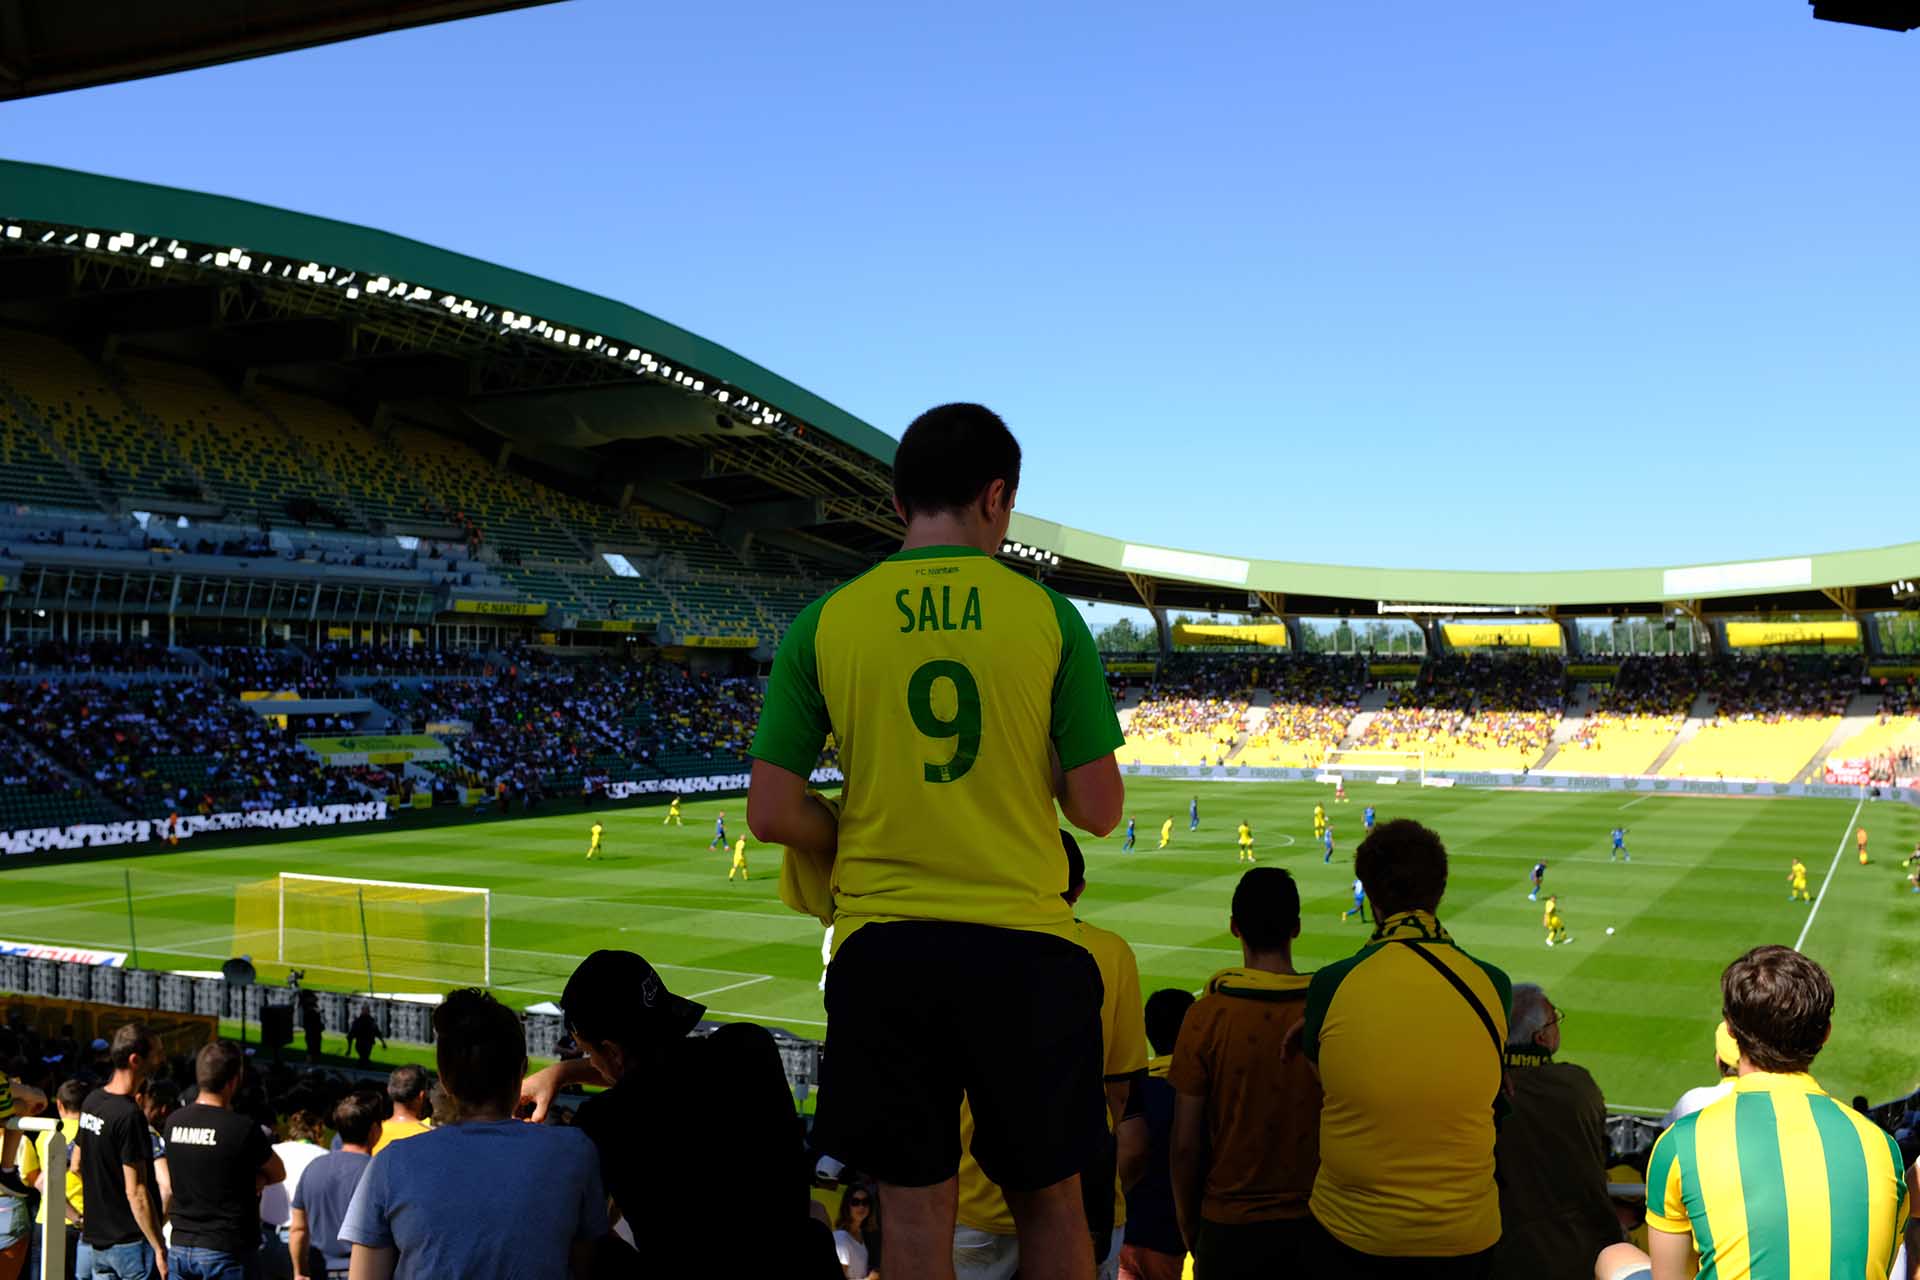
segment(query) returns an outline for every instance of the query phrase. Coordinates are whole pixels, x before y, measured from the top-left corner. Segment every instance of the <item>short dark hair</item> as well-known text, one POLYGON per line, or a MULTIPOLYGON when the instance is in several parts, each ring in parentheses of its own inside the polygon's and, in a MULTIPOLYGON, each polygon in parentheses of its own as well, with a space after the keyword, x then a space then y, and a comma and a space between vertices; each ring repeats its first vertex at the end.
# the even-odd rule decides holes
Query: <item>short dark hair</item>
POLYGON ((1063 896, 1070 895, 1076 887, 1084 884, 1086 877, 1086 865, 1084 855, 1076 839, 1071 832, 1063 828, 1060 832, 1066 859, 1067 875, 1066 889, 1063 896))
POLYGON ((387 1102, 373 1089, 359 1089, 342 1098, 332 1111, 331 1123, 343 1143, 365 1145, 375 1124, 381 1121, 387 1102))
POLYGON ((200 1092, 204 1094, 220 1092, 240 1077, 244 1068, 245 1058, 239 1046, 230 1040, 220 1039, 203 1046, 195 1057, 195 1082, 200 1092))
POLYGON ((1821 966, 1793 949, 1778 944, 1754 948, 1729 965, 1722 975, 1723 1013, 1733 1037, 1746 1058, 1763 1071, 1785 1073, 1805 1071, 1825 1044, 1836 996, 1828 975, 1821 966))
POLYGON ((899 441, 893 464, 894 494, 909 518, 965 509, 995 480, 1005 480, 1009 497, 1019 488, 1021 452, 1018 442, 999 416, 978 403, 949 403, 928 410, 915 419, 899 441))
POLYGON ((386 1088, 387 1097, 394 1103, 406 1104, 411 1108, 428 1090, 431 1083, 426 1069, 414 1064, 407 1064, 395 1069, 390 1073, 386 1088))
POLYGON ((55 1095, 57 1105, 76 1112, 81 1109, 91 1091, 91 1087, 87 1082, 77 1078, 70 1078, 59 1086, 55 1095))
POLYGON ((1300 921, 1300 897, 1296 882, 1288 871, 1275 867, 1257 867, 1242 874, 1233 894, 1231 909, 1232 918, 1242 940, 1255 950, 1274 950, 1288 946, 1297 934, 1300 921))
POLYGON ((1149 1041, 1157 1054, 1165 1055, 1173 1053, 1186 1013, 1195 1004, 1195 997, 1188 991, 1177 988, 1166 988, 1153 992, 1145 1002, 1145 1027, 1149 1041))
POLYGON ((500 1103, 510 1108, 516 1100, 527 1062, 524 1029, 518 1015, 479 988, 466 988, 449 994, 433 1014, 438 1072, 446 1091, 464 1108, 475 1104, 500 1103))
POLYGON ((1437 833, 1412 819, 1396 819, 1380 824, 1360 842, 1355 855, 1355 873, 1378 912, 1384 917, 1411 910, 1435 911, 1445 893, 1448 865, 1446 849, 1437 833))
POLYGON ((155 1039, 151 1030, 145 1023, 131 1022, 117 1029, 112 1038, 109 1051, 111 1065, 117 1071, 129 1069, 132 1058, 136 1055, 149 1060, 154 1056, 155 1039))

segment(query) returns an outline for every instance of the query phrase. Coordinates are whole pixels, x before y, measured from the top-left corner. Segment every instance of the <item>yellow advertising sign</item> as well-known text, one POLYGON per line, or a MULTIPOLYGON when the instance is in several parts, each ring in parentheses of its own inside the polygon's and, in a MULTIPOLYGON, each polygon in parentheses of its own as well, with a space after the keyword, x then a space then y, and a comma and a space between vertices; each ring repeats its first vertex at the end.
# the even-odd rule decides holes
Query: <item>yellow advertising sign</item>
POLYGON ((1560 649, 1563 637, 1559 625, 1552 622, 1517 622, 1513 623, 1483 624, 1443 623, 1443 634, 1448 645, 1455 649, 1498 647, 1560 649))
POLYGON ((578 631, 629 633, 636 631, 637 625, 634 621, 622 619, 585 619, 576 623, 574 629, 578 631))
POLYGON ((1730 648, 1746 648, 1784 645, 1857 644, 1861 638, 1858 622, 1846 619, 1827 620, 1796 622, 1730 622, 1726 624, 1727 641, 1730 648))
POLYGON ((752 649, 757 647, 760 642, 756 637, 746 636, 683 636, 679 643, 686 647, 729 649, 752 649))
POLYGON ((1417 662, 1383 662, 1375 661, 1368 664, 1369 673, 1375 680, 1396 680, 1417 678, 1421 669, 1421 664, 1417 662))
POLYGON ((1105 670, 1111 674, 1132 675, 1153 675, 1157 668, 1157 664, 1150 661, 1131 661, 1113 660, 1105 663, 1105 670))
POLYGON ((294 701, 301 700, 302 696, 299 692, 291 690, 272 691, 256 690, 241 691, 240 697, 242 701, 257 701, 261 700, 284 701, 294 701))
POLYGON ((1620 664, 1595 663, 1569 663, 1566 670, 1569 679, 1591 681, 1614 681, 1618 676, 1620 664))
POLYGON ((500 616, 529 617, 543 617, 548 611, 548 606, 545 602, 489 601, 458 599, 452 601, 451 611, 455 613, 500 616))
POLYGON ((1289 643, 1285 626, 1281 624, 1216 624, 1176 623, 1172 630, 1172 643, 1190 645, 1255 645, 1284 649, 1289 643))

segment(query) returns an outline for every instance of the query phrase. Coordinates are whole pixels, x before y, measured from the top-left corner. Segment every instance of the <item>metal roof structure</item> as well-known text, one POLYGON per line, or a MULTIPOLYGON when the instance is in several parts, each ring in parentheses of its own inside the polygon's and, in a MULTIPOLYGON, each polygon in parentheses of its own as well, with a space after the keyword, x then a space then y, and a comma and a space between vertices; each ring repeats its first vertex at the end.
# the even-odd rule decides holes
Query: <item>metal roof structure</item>
MULTIPOLYGON (((883 553, 900 530, 890 504, 893 438, 832 403, 734 351, 622 302, 386 232, 240 200, 37 165, 0 161, 0 323, 54 332, 97 353, 135 350, 200 364, 236 382, 259 379, 337 401, 365 419, 391 414, 474 440, 548 480, 609 504, 633 497, 732 537, 763 537, 835 565, 859 565, 883 553)), ((1499 610, 1555 615, 1865 613, 1901 607, 1920 571, 1920 543, 1739 563, 1533 573, 1449 571, 1307 564, 1144 545, 1016 513, 1007 557, 1071 596, 1163 608, 1299 616, 1388 617, 1499 610)))
POLYGON ((555 0, 193 0, 189 3, 153 3, 149 0, 95 0, 84 4, 61 0, 11 0, 0 7, 0 100, 24 98, 232 62, 420 26, 550 3, 555 0))

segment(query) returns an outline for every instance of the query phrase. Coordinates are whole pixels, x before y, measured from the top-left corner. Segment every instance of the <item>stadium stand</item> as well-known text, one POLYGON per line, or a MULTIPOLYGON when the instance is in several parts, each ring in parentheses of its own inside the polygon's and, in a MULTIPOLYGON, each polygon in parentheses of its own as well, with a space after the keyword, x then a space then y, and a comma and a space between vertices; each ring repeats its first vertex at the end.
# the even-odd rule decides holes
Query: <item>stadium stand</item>
POLYGON ((178 552, 260 559, 272 555, 347 566, 404 568, 494 598, 539 601, 578 617, 670 629, 681 635, 772 641, 834 575, 791 553, 729 548, 694 523, 634 503, 618 510, 500 465, 463 443, 419 424, 403 423, 377 433, 335 405, 268 385, 237 392, 203 369, 136 355, 103 366, 52 336, 20 330, 0 332, 0 462, 7 466, 9 503, 41 513, 88 513, 91 549, 178 552), (188 516, 190 528, 163 533, 160 521, 136 525, 127 512, 158 510, 188 516), (638 576, 617 575, 600 552, 625 555, 638 576))
MULTIPOLYGON (((1484 655, 1447 655, 1428 659, 1415 686, 1395 692, 1387 708, 1373 717, 1344 761, 1358 765, 1376 762, 1366 752, 1422 752, 1428 767, 1519 771, 1539 763, 1560 719, 1564 703, 1564 668, 1559 656, 1516 652, 1484 655)), ((1378 763, 1393 762, 1392 755, 1380 754, 1378 763)))
POLYGON ((1224 761, 1234 750, 1252 706, 1250 691, 1260 684, 1259 659, 1208 655, 1176 654, 1165 660, 1149 693, 1137 706, 1122 714, 1122 726, 1127 738, 1120 755, 1123 762, 1145 764, 1193 764, 1224 761))
POLYGON ((1597 775, 1639 775, 1648 772, 1684 725, 1699 682, 1692 662, 1678 658, 1633 657, 1624 660, 1614 681, 1574 737, 1563 745, 1550 764, 1555 771, 1597 775))
POLYGON ((1276 663, 1268 677, 1272 700, 1263 717, 1259 707, 1251 713, 1257 724, 1238 760, 1255 767, 1317 767, 1328 751, 1344 740, 1367 686, 1366 660, 1356 656, 1297 656, 1276 663))
POLYGON ((1667 776, 1789 781, 1806 766, 1839 725, 1850 698, 1860 688, 1863 666, 1859 659, 1817 656, 1744 659, 1720 656, 1701 664, 1702 692, 1713 703, 1714 715, 1690 741, 1683 742, 1660 769, 1667 776))

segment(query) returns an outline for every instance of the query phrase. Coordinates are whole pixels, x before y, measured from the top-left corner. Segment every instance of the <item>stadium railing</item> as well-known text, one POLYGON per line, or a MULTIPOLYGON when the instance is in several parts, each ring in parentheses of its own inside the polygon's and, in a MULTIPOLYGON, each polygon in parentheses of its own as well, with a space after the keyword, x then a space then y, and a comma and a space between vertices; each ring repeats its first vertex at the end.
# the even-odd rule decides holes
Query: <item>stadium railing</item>
MULTIPOLYGON (((222 979, 74 961, 0 955, 0 993, 128 1009, 130 1017, 135 1011, 194 1014, 232 1021, 244 1020, 257 1029, 267 1007, 292 1007, 296 997, 292 989, 274 986, 231 986, 222 979)), ((415 999, 399 999, 309 988, 316 996, 325 1032, 343 1037, 360 1008, 371 1010, 384 1040, 425 1047, 433 1046, 432 1005, 415 999)), ((771 1028, 792 1088, 813 1088, 818 1082, 821 1045, 777 1028, 771 1028)), ((563 1019, 556 1013, 528 1011, 523 1020, 529 1058, 554 1058, 565 1035, 563 1019)), ((702 1035, 719 1024, 704 1024, 702 1035)))
MULTIPOLYGON (((59 1119, 55 1117, 10 1118, 1 1127, 22 1134, 25 1142, 36 1141, 36 1134, 49 1132, 48 1148, 43 1166, 42 1188, 61 1188, 63 1197, 69 1162, 69 1146, 62 1132, 59 1119)), ((29 1229, 41 1231, 41 1276, 30 1277, 22 1273, 22 1280, 68 1280, 66 1261, 66 1238, 68 1229, 65 1212, 46 1212, 44 1224, 32 1224, 29 1229)))

